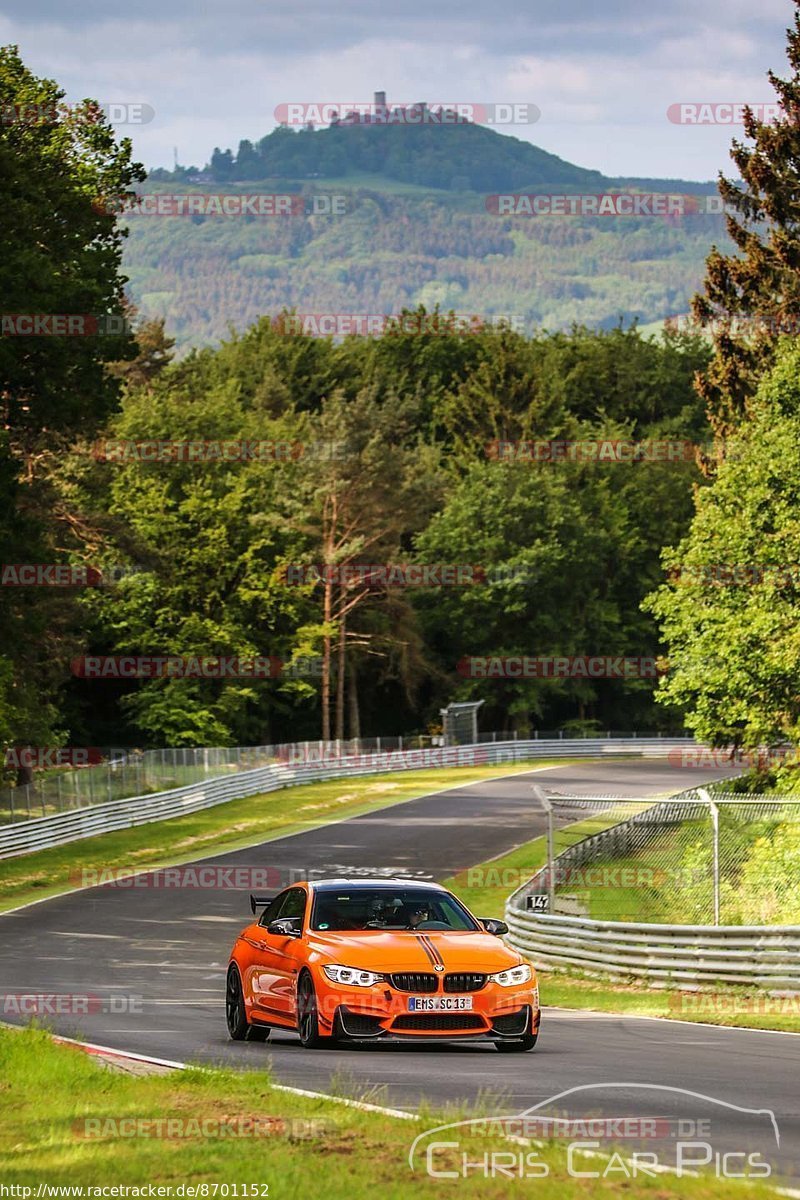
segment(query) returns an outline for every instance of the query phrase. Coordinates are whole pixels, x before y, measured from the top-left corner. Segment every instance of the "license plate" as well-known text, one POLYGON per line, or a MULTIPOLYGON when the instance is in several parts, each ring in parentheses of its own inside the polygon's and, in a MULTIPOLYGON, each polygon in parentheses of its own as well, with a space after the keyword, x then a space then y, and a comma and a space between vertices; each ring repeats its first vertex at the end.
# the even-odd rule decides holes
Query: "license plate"
POLYGON ((472 1010, 474 999, 470 996, 438 996, 434 997, 420 996, 413 996, 408 998, 408 1007, 410 1012, 435 1011, 455 1011, 472 1010))

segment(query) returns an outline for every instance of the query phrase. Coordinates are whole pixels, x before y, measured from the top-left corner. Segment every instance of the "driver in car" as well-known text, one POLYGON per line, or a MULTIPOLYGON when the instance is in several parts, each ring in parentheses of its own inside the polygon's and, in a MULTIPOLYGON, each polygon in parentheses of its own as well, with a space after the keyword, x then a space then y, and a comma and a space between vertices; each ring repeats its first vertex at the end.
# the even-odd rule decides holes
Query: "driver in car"
POLYGON ((390 926, 397 927, 399 910, 402 906, 401 901, 395 900, 388 902, 376 897, 371 903, 369 911, 369 918, 366 924, 366 928, 384 928, 390 926))

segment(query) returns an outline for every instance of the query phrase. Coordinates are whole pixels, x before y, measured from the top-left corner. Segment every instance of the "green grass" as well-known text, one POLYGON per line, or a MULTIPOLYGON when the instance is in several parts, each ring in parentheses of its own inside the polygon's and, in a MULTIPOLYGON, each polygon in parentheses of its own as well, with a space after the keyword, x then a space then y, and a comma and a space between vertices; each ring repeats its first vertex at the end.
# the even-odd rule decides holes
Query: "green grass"
MULTIPOLYGON (((574 972, 539 968, 540 997, 543 1005, 642 1016, 669 1018, 727 1026, 738 1026, 800 1033, 800 999, 771 997, 762 990, 720 986, 714 994, 700 994, 667 987, 648 988, 645 982, 615 983, 586 977, 574 972)), ((462 872, 445 882, 477 916, 503 918, 506 898, 546 864, 546 838, 538 837, 509 853, 462 872)), ((600 818, 607 822, 609 815, 607 811, 558 831, 559 848, 597 831, 600 818)), ((608 915, 610 910, 606 908, 607 919, 624 919, 608 915)))
MULTIPOLYGON (((515 764, 431 769, 314 783, 232 801, 197 813, 107 834, 0 861, 0 912, 39 898, 53 896, 80 885, 81 871, 143 870, 194 861, 210 853, 247 847, 267 838, 282 836, 424 795, 454 785, 528 771, 554 764, 538 760, 515 764)), ((573 760, 559 760, 559 766, 573 760)))
MULTIPOLYGON (((474 1171, 465 1178, 431 1179, 424 1171, 424 1155, 413 1173, 407 1160, 411 1142, 420 1132, 467 1116, 466 1111, 423 1112, 418 1122, 362 1111, 327 1100, 296 1096, 272 1087, 268 1071, 248 1073, 197 1069, 140 1077, 111 1072, 75 1048, 55 1045, 42 1030, 11 1031, 0 1027, 0 1089, 6 1101, 0 1108, 0 1181, 35 1190, 41 1184, 58 1187, 161 1186, 176 1190, 180 1185, 217 1184, 240 1185, 269 1185, 247 1194, 276 1200, 318 1196, 333 1200, 380 1197, 384 1200, 437 1196, 487 1200, 531 1195, 540 1200, 564 1198, 685 1196, 697 1200, 773 1196, 768 1186, 706 1178, 626 1179, 618 1164, 606 1179, 577 1179, 567 1176, 565 1144, 537 1143, 537 1162, 547 1166, 546 1177, 489 1179, 474 1171), (261 1136, 219 1136, 220 1122, 226 1129, 257 1130, 261 1136)), ((465 1150, 472 1161, 489 1151, 521 1152, 519 1147, 495 1137, 463 1134, 461 1150, 440 1151, 434 1163, 439 1170, 454 1170, 465 1150)), ((602 1172, 610 1165, 595 1157, 577 1160, 581 1169, 602 1172)), ((498 1109, 489 1102, 482 1106, 482 1116, 498 1109)))

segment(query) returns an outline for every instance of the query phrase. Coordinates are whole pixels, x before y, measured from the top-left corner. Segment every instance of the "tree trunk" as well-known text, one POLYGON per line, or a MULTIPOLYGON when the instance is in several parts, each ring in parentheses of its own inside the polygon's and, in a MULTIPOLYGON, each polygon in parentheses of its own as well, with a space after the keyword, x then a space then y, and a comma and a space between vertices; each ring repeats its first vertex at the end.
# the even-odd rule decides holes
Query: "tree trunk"
POLYGON ((351 739, 360 740, 361 734, 358 689, 355 658, 351 656, 351 661, 349 665, 348 693, 349 707, 349 735, 351 739))
MULTIPOLYGON (((321 691, 322 721, 322 738, 324 742, 330 741, 330 703, 331 681, 331 640, 330 635, 326 633, 323 640, 322 686, 321 691)), ((324 619, 326 623, 330 620, 332 604, 332 581, 326 577, 324 584, 324 619)))
POLYGON ((338 654, 338 668, 336 698, 336 740, 344 740, 345 686, 346 658, 346 617, 343 616, 340 623, 338 654))

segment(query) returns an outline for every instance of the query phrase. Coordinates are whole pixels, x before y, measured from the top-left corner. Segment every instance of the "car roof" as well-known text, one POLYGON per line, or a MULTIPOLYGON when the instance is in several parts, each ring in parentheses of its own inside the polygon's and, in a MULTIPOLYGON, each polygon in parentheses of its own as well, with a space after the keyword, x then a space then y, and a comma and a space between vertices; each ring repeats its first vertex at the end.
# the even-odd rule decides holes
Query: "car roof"
POLYGON ((307 886, 316 890, 338 889, 344 887, 354 890, 361 889, 389 888, 394 889, 401 887, 407 888, 411 887, 446 893, 447 889, 432 881, 423 881, 401 876, 389 878, 384 877, 372 878, 362 876, 357 878, 344 877, 309 881, 307 886))

